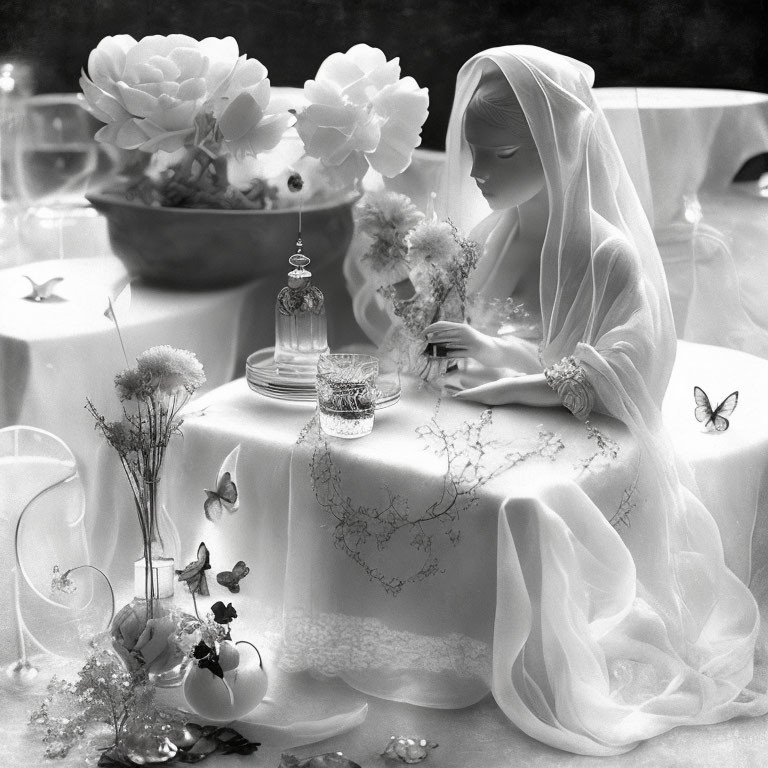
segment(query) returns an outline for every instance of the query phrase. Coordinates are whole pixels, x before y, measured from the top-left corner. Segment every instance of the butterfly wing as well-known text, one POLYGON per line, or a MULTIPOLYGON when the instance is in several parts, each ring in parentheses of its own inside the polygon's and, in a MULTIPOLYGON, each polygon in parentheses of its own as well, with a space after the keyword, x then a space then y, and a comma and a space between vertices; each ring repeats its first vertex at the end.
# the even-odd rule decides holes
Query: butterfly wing
POLYGON ((217 490, 231 506, 229 507, 229 511, 234 512, 239 508, 239 502, 237 488, 236 470, 241 446, 238 444, 227 456, 222 463, 217 476, 217 490), (221 494, 223 488, 229 495, 221 494))
POLYGON ((217 494, 223 501, 228 503, 233 511, 238 498, 237 488, 235 482, 232 480, 230 472, 225 472, 220 481, 217 490, 217 494))
POLYGON ((207 519, 212 522, 217 522, 221 519, 224 510, 224 506, 218 492, 204 489, 207 498, 204 503, 204 512, 207 519))
POLYGON ((200 564, 197 576, 197 593, 204 596, 210 595, 205 571, 210 569, 210 554, 205 544, 201 541, 197 554, 197 563, 200 564))
POLYGON ((219 522, 226 507, 233 512, 237 507, 238 494, 236 485, 232 480, 229 472, 225 472, 222 476, 215 492, 205 488, 206 499, 204 503, 204 510, 206 518, 212 522, 219 522))
POLYGON ((198 548, 196 560, 189 564, 183 569, 176 572, 178 576, 178 580, 186 582, 190 591, 205 596, 209 595, 209 593, 205 571, 211 568, 209 551, 203 541, 198 548))
POLYGON ((226 456, 217 474, 216 487, 215 492, 205 488, 206 498, 204 509, 206 517, 212 522, 218 522, 221 518, 225 509, 235 513, 239 506, 239 498, 235 476, 236 468, 240 450, 240 443, 226 456))
POLYGON ((217 574, 217 582, 222 585, 228 588, 232 593, 236 593, 240 591, 239 581, 246 576, 250 570, 244 561, 238 561, 231 571, 225 571, 217 574))
POLYGON ((712 420, 713 414, 710 401, 705 392, 699 386, 694 386, 694 397, 696 405, 695 412, 695 418, 700 422, 704 422, 706 427, 712 420))
POLYGON ((249 567, 246 565, 244 561, 238 561, 233 569, 233 573, 237 578, 239 580, 246 577, 250 571, 249 567))
POLYGON ((719 404, 715 410, 714 413, 725 417, 730 415, 735 409, 738 403, 739 391, 734 391, 719 404))
POLYGON ((234 593, 239 592, 240 588, 232 572, 233 571, 224 571, 217 574, 216 579, 219 584, 229 589, 229 591, 234 593))
POLYGON ((730 415, 735 409, 738 403, 738 391, 734 391, 717 406, 713 413, 713 421, 715 430, 720 431, 724 431, 728 429, 729 425, 729 421, 726 417, 730 415))

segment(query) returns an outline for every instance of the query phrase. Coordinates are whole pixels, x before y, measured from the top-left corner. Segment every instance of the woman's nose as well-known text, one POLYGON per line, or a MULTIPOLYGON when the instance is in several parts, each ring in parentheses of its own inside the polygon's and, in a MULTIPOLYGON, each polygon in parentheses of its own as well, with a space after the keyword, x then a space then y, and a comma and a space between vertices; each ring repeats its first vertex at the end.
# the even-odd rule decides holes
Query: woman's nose
POLYGON ((477 182, 484 183, 489 177, 488 164, 484 160, 482 152, 476 150, 473 154, 471 171, 470 174, 477 182))
POLYGON ((487 181, 489 175, 487 170, 476 156, 473 160, 470 174, 472 178, 479 182, 483 182, 487 181))

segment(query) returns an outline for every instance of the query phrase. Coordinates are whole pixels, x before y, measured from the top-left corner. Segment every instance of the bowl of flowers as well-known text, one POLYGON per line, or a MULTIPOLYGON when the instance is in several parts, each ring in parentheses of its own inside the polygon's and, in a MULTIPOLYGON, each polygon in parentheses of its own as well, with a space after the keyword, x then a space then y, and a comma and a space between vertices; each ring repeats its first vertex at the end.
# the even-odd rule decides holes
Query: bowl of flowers
POLYGON ((127 165, 109 187, 88 194, 89 202, 107 218, 111 246, 132 275, 152 284, 189 289, 224 287, 282 272, 299 230, 299 208, 303 240, 320 267, 343 260, 354 230, 352 210, 361 193, 362 180, 369 168, 390 179, 408 167, 428 113, 428 94, 410 77, 401 78, 398 59, 388 60, 382 51, 362 44, 329 56, 302 89, 271 88, 266 67, 257 60, 241 54, 234 38, 196 40, 183 34, 135 39, 127 34, 104 38, 91 53, 80 83, 89 110, 104 124, 95 140, 133 153, 140 161, 127 165))

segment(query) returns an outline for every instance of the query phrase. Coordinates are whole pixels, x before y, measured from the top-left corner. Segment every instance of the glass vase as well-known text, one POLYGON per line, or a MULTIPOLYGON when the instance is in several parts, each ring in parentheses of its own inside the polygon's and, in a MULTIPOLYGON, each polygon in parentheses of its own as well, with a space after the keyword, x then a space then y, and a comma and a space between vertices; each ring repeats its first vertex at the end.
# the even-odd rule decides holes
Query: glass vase
POLYGON ((174 602, 175 559, 167 550, 169 541, 177 538, 171 521, 164 509, 160 508, 157 515, 152 515, 149 535, 144 542, 142 555, 134 562, 134 598, 117 612, 111 626, 113 646, 131 671, 144 670, 155 685, 168 687, 181 684, 188 661, 188 653, 192 643, 191 637, 182 629, 193 622, 193 617, 181 610, 174 602), (169 532, 164 536, 160 535, 164 527, 169 532))

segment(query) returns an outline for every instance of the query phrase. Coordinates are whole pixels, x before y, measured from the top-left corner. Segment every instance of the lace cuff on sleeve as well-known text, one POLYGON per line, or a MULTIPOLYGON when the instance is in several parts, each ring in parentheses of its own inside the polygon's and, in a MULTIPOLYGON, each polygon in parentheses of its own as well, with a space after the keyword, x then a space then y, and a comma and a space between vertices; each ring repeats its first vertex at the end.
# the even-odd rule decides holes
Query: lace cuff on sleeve
POLYGON ((555 391, 565 407, 569 409, 576 417, 583 421, 587 419, 594 405, 594 391, 588 380, 584 369, 576 358, 572 356, 568 356, 544 371, 547 384, 555 391))

